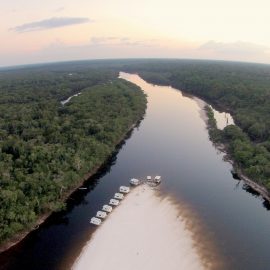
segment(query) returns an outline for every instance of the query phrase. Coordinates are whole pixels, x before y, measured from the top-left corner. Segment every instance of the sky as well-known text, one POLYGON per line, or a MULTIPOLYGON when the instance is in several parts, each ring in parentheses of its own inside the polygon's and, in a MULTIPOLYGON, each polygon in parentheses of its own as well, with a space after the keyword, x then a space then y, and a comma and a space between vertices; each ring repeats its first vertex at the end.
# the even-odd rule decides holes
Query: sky
POLYGON ((227 60, 253 62, 270 63, 270 18, 269 14, 270 2, 266 0, 202 0, 138 0, 134 1, 122 0, 48 0, 44 1, 28 0, 0 0, 0 66, 6 66, 37 63, 87 59, 126 58, 182 58, 227 60))

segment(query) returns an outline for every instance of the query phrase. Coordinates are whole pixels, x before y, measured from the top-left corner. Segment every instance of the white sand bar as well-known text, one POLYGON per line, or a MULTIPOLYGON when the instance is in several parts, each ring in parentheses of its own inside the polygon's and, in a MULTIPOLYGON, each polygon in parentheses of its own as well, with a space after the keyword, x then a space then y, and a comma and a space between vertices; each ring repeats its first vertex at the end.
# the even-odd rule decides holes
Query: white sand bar
POLYGON ((193 245, 191 234, 186 228, 177 208, 169 199, 160 199, 150 187, 144 186, 139 186, 133 190, 123 201, 121 205, 117 207, 97 230, 91 239, 84 248, 72 268, 75 270, 163 270, 177 270, 181 269, 196 270, 205 269, 199 255, 193 245))

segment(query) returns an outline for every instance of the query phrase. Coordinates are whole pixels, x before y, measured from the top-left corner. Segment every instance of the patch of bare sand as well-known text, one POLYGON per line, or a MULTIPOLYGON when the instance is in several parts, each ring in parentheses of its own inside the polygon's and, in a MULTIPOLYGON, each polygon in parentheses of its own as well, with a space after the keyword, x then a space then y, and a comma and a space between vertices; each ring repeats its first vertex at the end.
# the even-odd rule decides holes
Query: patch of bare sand
POLYGON ((206 269, 194 245, 191 232, 186 229, 185 223, 179 213, 178 209, 168 198, 162 199, 155 195, 156 191, 146 186, 139 186, 133 190, 111 214, 106 220, 97 230, 91 239, 84 248, 72 268, 75 270, 120 270, 149 270, 153 269, 158 270, 175 270, 184 269, 195 270, 206 269))

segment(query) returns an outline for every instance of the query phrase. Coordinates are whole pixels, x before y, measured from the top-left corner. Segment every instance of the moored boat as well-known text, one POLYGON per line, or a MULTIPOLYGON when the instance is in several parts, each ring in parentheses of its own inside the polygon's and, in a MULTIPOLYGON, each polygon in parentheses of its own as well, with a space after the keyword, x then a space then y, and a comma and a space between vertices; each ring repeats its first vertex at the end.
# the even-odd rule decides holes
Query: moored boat
POLYGON ((103 211, 98 211, 96 215, 98 218, 102 218, 103 219, 107 217, 107 213, 103 211))
POLYGON ((130 180, 130 184, 134 186, 137 186, 141 184, 141 181, 139 179, 133 178, 130 180))
POLYGON ((125 196, 121 193, 115 193, 114 198, 120 200, 122 200, 124 197, 125 196))
POLYGON ((112 206, 108 205, 103 205, 103 206, 102 210, 109 213, 112 212, 112 208, 113 210, 112 206))
POLYGON ((130 192, 130 188, 125 186, 120 186, 119 191, 123 193, 129 193, 130 192))
POLYGON ((118 201, 120 200, 112 199, 111 199, 109 203, 109 204, 114 206, 118 206, 120 202, 118 201))
POLYGON ((94 217, 92 217, 90 221, 90 223, 98 226, 99 225, 102 223, 101 219, 94 217))
POLYGON ((161 181, 161 176, 155 176, 154 181, 155 183, 159 184, 161 181))

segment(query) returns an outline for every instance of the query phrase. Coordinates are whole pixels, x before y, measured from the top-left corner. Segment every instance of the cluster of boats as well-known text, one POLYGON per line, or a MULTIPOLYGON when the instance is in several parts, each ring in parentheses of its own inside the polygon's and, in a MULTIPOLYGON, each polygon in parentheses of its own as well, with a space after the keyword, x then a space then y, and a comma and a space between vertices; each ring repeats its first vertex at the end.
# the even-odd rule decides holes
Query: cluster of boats
POLYGON ((114 194, 114 198, 110 199, 109 204, 103 205, 102 210, 97 212, 96 217, 92 217, 90 221, 90 223, 95 225, 99 225, 103 222, 101 221, 106 218, 108 214, 112 212, 113 208, 113 206, 117 206, 120 204, 120 200, 124 199, 125 194, 129 193, 130 192, 130 188, 125 186, 120 186, 119 190, 120 191, 114 194))
MULTIPOLYGON (((124 186, 120 186, 119 190, 120 191, 114 194, 114 198, 110 199, 109 204, 103 205, 102 210, 98 211, 97 210, 96 216, 91 218, 90 223, 96 225, 100 225, 102 222, 108 215, 110 213, 113 211, 113 206, 117 206, 121 203, 119 202, 124 199, 125 195, 129 193, 130 191, 130 187, 124 186)), ((153 179, 151 176, 147 176, 145 180, 141 180, 133 178, 130 181, 130 185, 135 186, 137 186, 143 183, 145 183, 151 186, 153 186, 157 185, 161 183, 161 176, 155 176, 153 179)))
POLYGON ((130 180, 130 184, 134 186, 137 186, 143 183, 145 183, 151 186, 160 184, 161 182, 161 176, 155 176, 153 179, 151 176, 147 176, 146 178, 146 182, 145 180, 141 180, 133 178, 130 180))

